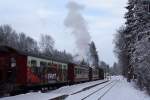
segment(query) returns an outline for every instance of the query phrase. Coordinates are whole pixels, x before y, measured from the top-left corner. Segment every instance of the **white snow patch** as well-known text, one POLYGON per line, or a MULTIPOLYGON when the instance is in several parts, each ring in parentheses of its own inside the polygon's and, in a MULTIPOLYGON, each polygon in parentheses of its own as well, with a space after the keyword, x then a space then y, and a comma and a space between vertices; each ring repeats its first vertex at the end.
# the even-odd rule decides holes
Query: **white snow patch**
POLYGON ((50 92, 46 93, 40 93, 38 92, 23 94, 15 96, 1 98, 0 100, 48 100, 59 96, 73 94, 71 93, 75 93, 79 91, 80 91, 85 88, 105 81, 107 80, 97 80, 99 81, 88 82, 80 84, 73 85, 69 86, 65 86, 50 92))
MULTIPOLYGON (((113 84, 107 86, 109 87, 104 88, 101 90, 95 93, 91 96, 90 96, 84 100, 98 100, 98 98, 104 94, 110 87, 111 89, 111 90, 99 100, 150 100, 150 98, 145 92, 138 90, 134 87, 134 84, 130 83, 127 82, 126 79, 120 76, 116 76, 118 77, 112 77, 111 81, 112 79, 112 81, 115 80, 116 80, 117 84, 113 86, 112 88, 113 84)), ((97 86, 89 90, 82 92, 79 94, 71 95, 67 98, 65 99, 68 100, 80 100, 87 96, 89 94, 90 94, 106 85, 107 84, 109 83, 104 83, 104 84, 97 86)))
POLYGON ((141 91, 135 88, 134 85, 134 84, 129 83, 126 81, 127 80, 122 78, 117 85, 112 88, 108 93, 109 94, 107 94, 100 100, 150 100, 150 96, 149 96, 143 91, 141 91))

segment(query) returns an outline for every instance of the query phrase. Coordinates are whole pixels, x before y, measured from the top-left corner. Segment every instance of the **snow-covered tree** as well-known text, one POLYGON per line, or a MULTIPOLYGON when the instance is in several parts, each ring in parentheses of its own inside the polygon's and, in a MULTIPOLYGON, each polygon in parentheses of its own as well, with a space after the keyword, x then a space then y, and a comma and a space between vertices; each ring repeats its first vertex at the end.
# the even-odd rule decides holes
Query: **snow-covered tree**
POLYGON ((119 65, 117 65, 119 64, 115 62, 111 68, 110 66, 110 74, 113 75, 120 75, 121 74, 121 70, 119 65))
POLYGON ((46 56, 50 56, 54 58, 55 59, 61 60, 64 61, 71 61, 72 63, 73 59, 73 56, 69 53, 68 53, 64 50, 65 51, 60 51, 56 49, 54 51, 54 42, 53 38, 49 35, 41 35, 41 39, 40 42, 35 40, 31 37, 27 36, 26 33, 20 32, 22 33, 18 33, 9 25, 1 25, 0 28, 0 45, 6 45, 12 47, 21 51, 29 52, 30 53, 39 54, 39 53, 46 56), (38 44, 38 42, 40 44, 40 48, 38 44), (39 50, 42 49, 42 52, 39 50))
POLYGON ((134 7, 135 12, 136 26, 134 31, 132 32, 135 33, 136 33, 134 47, 135 47, 135 51, 133 53, 133 59, 134 63, 133 63, 135 71, 134 72, 137 76, 137 83, 140 87, 141 89, 145 87, 148 91, 150 94, 150 69, 149 71, 150 67, 149 59, 150 57, 150 51, 149 53, 150 45, 150 15, 149 8, 145 8, 147 7, 145 6, 150 4, 150 1, 146 0, 137 0, 136 4, 135 5, 135 9, 134 7))
POLYGON ((6 45, 10 46, 17 47, 18 37, 17 33, 14 31, 16 30, 14 30, 8 25, 1 25, 0 28, 0 45, 6 45))
POLYGON ((41 35, 40 42, 40 47, 43 53, 50 55, 52 55, 53 50, 54 46, 54 42, 55 43, 53 39, 50 35, 41 35))
POLYGON ((28 36, 27 37, 25 33, 17 33, 14 29, 13 30, 11 26, 7 25, 1 25, 0 28, 0 45, 5 45, 15 48, 19 50, 26 51, 38 51, 38 46, 36 41, 32 38, 28 36))
POLYGON ((114 51, 116 55, 117 56, 119 61, 118 60, 118 64, 120 68, 122 71, 122 76, 123 74, 126 78, 127 76, 128 69, 129 63, 129 55, 127 43, 125 31, 127 29, 123 26, 118 29, 120 30, 118 30, 116 35, 115 36, 114 42, 115 44, 115 50, 114 51))
POLYGON ((117 55, 117 56, 119 59, 119 64, 122 70, 122 74, 126 77, 128 77, 129 82, 131 78, 130 76, 132 76, 128 74, 128 69, 129 71, 132 67, 132 53, 134 50, 134 40, 135 40, 134 38, 135 34, 133 34, 134 28, 135 26, 134 21, 135 23, 134 12, 135 1, 137 0, 129 0, 128 3, 127 7, 126 5, 127 13, 126 12, 125 17, 126 21, 125 26, 121 27, 120 28, 117 32, 115 39, 115 43, 116 47, 115 51, 117 55))
POLYGON ((135 11, 134 11, 136 0, 129 0, 128 3, 127 7, 126 8, 128 12, 125 14, 126 23, 125 24, 125 28, 124 32, 125 38, 126 48, 125 46, 126 50, 126 54, 128 59, 128 64, 125 66, 127 66, 127 70, 126 74, 128 79, 128 81, 130 81, 133 75, 133 70, 132 72, 133 68, 133 64, 131 63, 133 63, 132 56, 134 55, 132 55, 135 49, 134 46, 135 41, 135 37, 136 33, 133 32, 135 29, 136 24, 135 23, 136 20, 134 16, 135 16, 135 11))
POLYGON ((73 62, 73 58, 72 54, 68 53, 64 50, 65 51, 60 51, 56 49, 54 50, 53 51, 52 57, 56 59, 59 59, 63 61, 68 61, 73 62))
POLYGON ((33 52, 35 51, 38 52, 38 48, 39 50, 37 43, 37 41, 36 41, 32 38, 28 36, 26 36, 26 34, 22 32, 23 33, 19 33, 18 36, 18 45, 17 49, 24 51, 33 52))
MULTIPOLYGON (((124 31, 121 32, 117 35, 124 36, 119 39, 117 39, 116 46, 116 47, 120 47, 117 45, 120 44, 125 45, 125 49, 123 48, 124 49, 117 48, 118 52, 117 53, 119 56, 123 51, 122 57, 118 57, 119 59, 119 63, 121 62, 122 64, 123 60, 122 58, 123 56, 126 58, 127 56, 128 60, 127 66, 127 71, 125 72, 128 76, 128 79, 135 78, 132 76, 135 76, 137 81, 136 81, 138 85, 141 89, 145 87, 150 94, 150 55, 150 53, 149 49, 150 49, 150 9, 150 1, 148 0, 129 0, 128 6, 126 7, 128 11, 125 15, 126 22, 124 31), (118 42, 120 41, 124 41, 122 43, 118 42), (124 53, 125 55, 123 55, 124 53)), ((123 65, 124 67, 124 62, 123 65)), ((122 68, 124 68, 123 66, 122 68)))

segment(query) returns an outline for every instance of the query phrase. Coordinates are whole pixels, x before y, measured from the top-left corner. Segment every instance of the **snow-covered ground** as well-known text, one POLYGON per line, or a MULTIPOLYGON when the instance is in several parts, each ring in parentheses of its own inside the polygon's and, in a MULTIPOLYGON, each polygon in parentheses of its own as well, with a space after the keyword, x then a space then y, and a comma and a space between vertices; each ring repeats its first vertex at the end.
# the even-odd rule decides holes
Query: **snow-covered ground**
POLYGON ((0 98, 0 100, 49 100, 49 99, 64 95, 69 95, 77 92, 80 91, 85 88, 96 84, 101 83, 107 80, 100 80, 98 81, 89 82, 85 83, 79 84, 69 86, 65 86, 53 91, 46 93, 41 93, 39 92, 38 94, 38 92, 23 94, 15 96, 8 97, 2 98, 0 98))
POLYGON ((150 96, 148 96, 147 94, 141 91, 140 91, 138 89, 134 88, 134 84, 130 83, 127 82, 126 79, 124 79, 123 77, 120 77, 120 76, 119 77, 114 77, 112 79, 113 82, 111 83, 111 81, 109 83, 104 83, 104 84, 97 86, 89 90, 82 92, 80 94, 71 95, 67 97, 66 100, 83 100, 84 99, 84 100, 150 100, 150 96), (93 93, 92 95, 89 96, 88 95, 92 93, 93 93), (103 88, 105 85, 107 85, 105 88, 103 88), (94 91, 97 91, 97 92, 93 93, 94 91), (111 83, 110 85, 109 83, 111 83), (107 84, 109 84, 108 86, 107 84), (99 89, 101 89, 100 91, 99 89), (98 89, 99 91, 97 91, 98 89), (107 91, 108 89, 109 91, 107 91), (101 96, 102 98, 100 98, 101 96), (105 93, 107 93, 105 94, 105 93), (109 89, 110 89, 110 90, 109 89), (107 92, 106 91, 107 91, 107 92), (88 96, 88 97, 87 96, 88 96), (87 98, 86 98, 87 97, 87 98))
MULTIPOLYGON (((67 100, 81 100, 95 91, 98 91, 96 90, 100 89, 109 84, 110 85, 114 83, 111 81, 107 82, 109 83, 105 83, 94 87, 90 89, 76 94, 68 96, 66 99, 67 100)), ((94 100, 95 96, 94 98, 91 98, 91 100, 94 100)), ((96 93, 92 94, 95 95, 95 94, 96 93)), ((95 100, 97 100, 96 98, 95 100)), ((99 95, 99 94, 98 93, 98 95, 99 95)))
POLYGON ((96 100, 102 95, 110 88, 111 88, 110 91, 105 94, 100 100, 150 100, 150 96, 149 96, 143 91, 141 91, 135 88, 134 85, 135 84, 129 83, 123 77, 119 76, 120 77, 114 77, 108 82, 97 86, 85 91, 75 94, 72 93, 74 93, 81 90, 86 87, 102 82, 102 81, 89 82, 87 83, 79 84, 70 86, 66 86, 56 90, 52 91, 48 93, 29 93, 15 96, 2 98, 0 100, 49 100, 51 98, 63 95, 70 95, 65 99, 68 100, 80 100, 87 96, 88 95, 101 88, 102 88, 101 90, 93 94, 87 98, 84 99, 87 100, 96 100), (104 88, 103 88, 106 84, 107 86, 104 88), (74 94, 72 95, 70 94, 74 94), (107 85, 108 84, 110 85, 107 85))
POLYGON ((150 100, 150 96, 149 96, 143 91, 139 91, 141 90, 136 89, 134 84, 130 83, 127 82, 126 79, 122 78, 121 77, 119 81, 105 96, 100 100, 150 100))

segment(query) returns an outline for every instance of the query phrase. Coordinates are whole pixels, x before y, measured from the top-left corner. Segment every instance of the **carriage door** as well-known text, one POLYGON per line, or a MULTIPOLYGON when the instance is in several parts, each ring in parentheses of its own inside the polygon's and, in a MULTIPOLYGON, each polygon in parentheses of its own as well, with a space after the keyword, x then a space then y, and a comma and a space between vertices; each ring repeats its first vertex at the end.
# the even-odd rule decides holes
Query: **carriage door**
POLYGON ((62 79, 64 82, 67 81, 67 76, 68 78, 67 71, 67 66, 66 65, 62 65, 62 79))
POLYGON ((6 74, 7 70, 6 70, 9 66, 9 62, 8 61, 5 57, 1 57, 0 60, 0 85, 2 82, 2 84, 6 82, 7 78, 6 79, 6 74))
POLYGON ((9 61, 10 61, 8 70, 7 71, 8 75, 7 73, 8 76, 7 77, 8 81, 14 83, 16 80, 16 59, 13 57, 11 57, 9 61))

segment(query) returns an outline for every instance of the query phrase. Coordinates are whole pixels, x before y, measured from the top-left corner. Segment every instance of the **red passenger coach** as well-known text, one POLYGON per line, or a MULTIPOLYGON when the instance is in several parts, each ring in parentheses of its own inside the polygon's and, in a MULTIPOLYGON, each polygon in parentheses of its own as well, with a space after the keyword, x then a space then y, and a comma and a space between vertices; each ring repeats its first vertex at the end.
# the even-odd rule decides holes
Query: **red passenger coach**
POLYGON ((74 69, 75 73, 75 82, 84 82, 89 81, 89 67, 86 65, 77 65, 79 66, 75 66, 75 71, 74 69))
POLYGON ((95 68, 89 67, 89 80, 92 81, 102 79, 104 79, 104 72, 102 68, 95 68))
POLYGON ((6 93, 14 93, 22 91, 28 92, 26 91, 31 90, 39 90, 44 88, 45 91, 46 87, 48 89, 55 87, 58 87, 63 86, 69 83, 72 84, 77 83, 90 81, 94 80, 103 79, 104 73, 105 72, 101 69, 96 68, 94 69, 92 68, 87 65, 77 64, 71 62, 65 61, 59 59, 55 59, 45 55, 41 54, 36 54, 28 52, 22 51, 17 50, 7 46, 0 46, 0 95, 6 93))
POLYGON ((75 71, 74 71, 76 64, 72 63, 69 63, 68 66, 69 66, 68 69, 68 80, 70 84, 73 84, 75 79, 75 71))
POLYGON ((0 68, 2 73, 0 73, 1 78, 0 76, 2 82, 9 81, 13 81, 15 80, 17 84, 17 85, 22 84, 26 84, 26 79, 27 79, 26 75, 27 71, 27 57, 25 55, 21 55, 17 53, 17 51, 11 48, 4 46, 2 47, 0 47, 0 68))
POLYGON ((76 64, 72 63, 69 63, 68 66, 68 79, 70 83, 76 83, 89 81, 89 67, 85 65, 76 64))
POLYGON ((0 86, 1 84, 0 91, 3 87, 4 90, 7 90, 7 92, 11 91, 12 88, 21 85, 26 85, 27 75, 26 76, 27 70, 27 57, 24 55, 20 55, 16 50, 6 46, 1 46, 0 49, 0 86))
MULTIPOLYGON (((36 55, 15 50, 15 49, 5 46, 0 46, 0 92, 6 92, 17 91, 21 89, 25 90, 26 89, 37 89, 42 87, 43 86, 56 86, 66 84, 68 81, 67 77, 68 75, 67 73, 68 67, 67 63, 65 63, 61 61, 53 60, 48 57, 36 55)), ((0 93, 1 94, 3 93, 0 93)))
POLYGON ((104 79, 104 70, 101 68, 99 68, 99 79, 104 79))
POLYGON ((99 78, 99 68, 92 68, 92 80, 98 80, 99 78))

